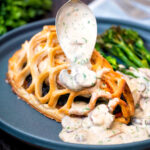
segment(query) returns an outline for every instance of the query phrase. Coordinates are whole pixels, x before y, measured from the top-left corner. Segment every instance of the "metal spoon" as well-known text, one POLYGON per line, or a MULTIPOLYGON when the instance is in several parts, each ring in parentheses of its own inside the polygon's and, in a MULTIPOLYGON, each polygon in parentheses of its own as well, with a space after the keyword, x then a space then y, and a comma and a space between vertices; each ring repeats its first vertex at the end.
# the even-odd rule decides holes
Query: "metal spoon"
POLYGON ((82 55, 83 57, 83 47, 82 48, 80 47, 85 45, 87 44, 83 42, 89 42, 87 48, 84 49, 84 54, 86 50, 88 53, 87 59, 89 60, 92 54, 96 42, 97 32, 97 26, 96 19, 92 12, 91 11, 88 6, 79 0, 70 0, 62 6, 57 13, 56 18, 56 27, 57 35, 59 43, 65 54, 70 61, 71 62, 73 62, 76 55, 82 55), (80 54, 77 54, 76 54, 77 50, 80 51, 80 54), (68 35, 67 35, 64 33, 68 31, 69 32, 68 35), (84 14, 82 15, 81 16, 81 11, 84 14), (89 34, 84 34, 87 32, 89 34), (73 55, 69 54, 72 53, 73 53, 73 55), (91 26, 89 26, 90 24, 91 22, 91 26), (86 23, 87 20, 87 25, 86 23), (83 27, 84 24, 84 29, 83 27), (80 18, 79 16, 80 14, 80 18))
POLYGON ((88 6, 83 3, 79 0, 70 0, 65 4, 61 7, 57 14, 56 19, 56 27, 57 35, 59 43, 67 58, 70 62, 70 72, 69 74, 67 69, 61 71, 59 75, 59 79, 62 84, 68 88, 75 91, 78 91, 85 88, 85 87, 89 87, 93 86, 96 82, 96 73, 91 70, 90 69, 90 59, 93 52, 96 41, 97 33, 97 25, 95 17, 92 13, 88 6), (78 76, 78 78, 75 77, 78 76))

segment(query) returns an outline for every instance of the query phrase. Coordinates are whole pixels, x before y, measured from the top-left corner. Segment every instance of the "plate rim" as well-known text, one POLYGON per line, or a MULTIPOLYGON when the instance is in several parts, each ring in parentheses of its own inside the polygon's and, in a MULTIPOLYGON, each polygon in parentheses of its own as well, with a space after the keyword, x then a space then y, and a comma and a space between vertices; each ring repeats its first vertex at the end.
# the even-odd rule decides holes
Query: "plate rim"
MULTIPOLYGON (((105 23, 114 22, 118 24, 119 26, 119 24, 129 26, 136 28, 137 28, 150 32, 150 26, 138 23, 134 21, 132 21, 120 19, 111 18, 107 17, 108 18, 102 17, 96 17, 97 22, 103 21, 101 22, 105 23)), ((37 21, 34 21, 32 22, 19 27, 11 30, 4 34, 5 35, 0 36, 0 42, 9 36, 15 33, 19 33, 22 30, 30 28, 34 26, 34 28, 39 26, 43 24, 45 24, 45 22, 55 22, 55 18, 51 18, 49 19, 45 19, 37 21)))
MULTIPOLYGON (((51 140, 47 140, 47 139, 32 135, 22 131, 13 126, 9 125, 6 121, 5 123, 0 117, 0 128, 6 132, 22 140, 32 144, 47 148, 56 148, 77 149, 84 149, 86 148, 88 150, 90 149, 95 150, 102 150, 102 149, 106 150, 111 148, 112 149, 116 150, 122 148, 128 148, 139 147, 148 146, 150 143, 150 139, 149 139, 142 141, 135 142, 123 144, 105 145, 93 145, 81 144, 77 144, 62 142, 51 140)), ((12 38, 12 36, 18 34, 22 33, 26 31, 33 28, 35 29, 37 27, 38 29, 40 25, 41 26, 48 24, 54 24, 55 20, 56 19, 52 18, 50 19, 46 19, 38 21, 33 22, 20 27, 12 30, 0 37, 0 46, 5 41, 12 38), (23 32, 19 32, 22 31, 24 31, 23 32)), ((113 23, 119 25, 123 25, 140 29, 145 31, 150 32, 150 27, 137 23, 133 21, 129 21, 118 19, 108 18, 98 17, 97 20, 98 24, 99 22, 106 23, 113 23)), ((0 51, 1 53, 1 48, 0 51)))

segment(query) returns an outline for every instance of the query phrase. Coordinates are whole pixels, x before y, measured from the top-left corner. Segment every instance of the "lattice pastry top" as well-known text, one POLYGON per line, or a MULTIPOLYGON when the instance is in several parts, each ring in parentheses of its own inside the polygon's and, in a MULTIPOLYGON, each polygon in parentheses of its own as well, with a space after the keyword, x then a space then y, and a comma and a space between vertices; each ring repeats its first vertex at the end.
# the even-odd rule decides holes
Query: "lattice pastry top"
POLYGON ((134 104, 132 96, 129 88, 127 84, 120 74, 114 71, 109 63, 98 52, 94 50, 91 60, 91 69, 97 73, 101 78, 97 78, 96 84, 91 87, 77 92, 69 90, 61 85, 58 78, 59 72, 63 69, 68 68, 69 64, 57 40, 56 31, 55 26, 44 26, 43 30, 35 35, 29 42, 27 41, 23 44, 21 49, 16 52, 9 60, 8 75, 7 73, 8 80, 12 87, 14 92, 22 99, 24 100, 37 110, 48 117, 60 121, 64 115, 86 115, 93 109, 94 109, 97 102, 105 101, 108 102, 113 98, 117 98, 119 100, 111 107, 110 111, 114 114, 116 108, 120 106, 120 111, 115 114, 116 118, 116 121, 127 123, 129 122, 131 117, 134 113, 134 104), (82 101, 83 99, 86 103, 86 109, 73 109, 76 101, 82 101))

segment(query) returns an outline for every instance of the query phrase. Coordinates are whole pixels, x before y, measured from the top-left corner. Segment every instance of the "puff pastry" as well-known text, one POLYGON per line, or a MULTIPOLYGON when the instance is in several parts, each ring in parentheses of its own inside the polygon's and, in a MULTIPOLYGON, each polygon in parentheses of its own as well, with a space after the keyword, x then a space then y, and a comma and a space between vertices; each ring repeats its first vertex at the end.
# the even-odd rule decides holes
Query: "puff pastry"
MULTIPOLYGON (((118 102, 114 105, 111 111, 113 114, 118 105, 120 108, 120 112, 115 114, 116 116, 116 121, 122 122, 127 124, 130 120, 134 113, 134 105, 133 98, 131 94, 130 90, 122 75, 114 71, 109 63, 95 50, 92 55, 91 62, 91 69, 97 73, 100 72, 102 77, 97 80, 96 84, 89 88, 76 92, 66 88, 62 86, 59 82, 58 78, 59 72, 63 69, 68 68, 69 64, 58 42, 56 34, 56 30, 55 26, 44 26, 43 30, 32 37, 31 41, 27 41, 23 44, 21 49, 15 52, 15 53, 9 60, 7 78, 12 87, 13 91, 22 99, 29 104, 38 111, 48 117, 55 120, 60 122, 64 115, 87 115, 91 110, 95 108, 97 101, 101 101, 101 98, 107 102, 113 98, 119 98, 118 102), (83 97, 88 97, 87 105, 89 109, 81 113, 77 112, 72 113, 70 110, 74 102, 75 98, 80 96, 83 97), (61 97, 65 95, 67 96, 65 98, 61 97), (102 68, 105 71, 101 72, 102 68)), ((82 101, 82 98, 79 99, 82 101)))

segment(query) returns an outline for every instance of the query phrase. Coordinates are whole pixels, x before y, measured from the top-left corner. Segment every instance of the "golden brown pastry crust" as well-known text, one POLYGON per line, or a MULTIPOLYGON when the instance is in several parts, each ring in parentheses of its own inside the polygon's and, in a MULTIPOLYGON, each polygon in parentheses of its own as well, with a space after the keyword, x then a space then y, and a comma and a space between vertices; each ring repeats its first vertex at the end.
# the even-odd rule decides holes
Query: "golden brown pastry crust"
POLYGON ((7 78, 12 87, 12 90, 22 99, 38 111, 48 117, 55 120, 60 122, 64 115, 70 115, 69 110, 71 107, 74 100, 76 96, 90 95, 91 97, 88 106, 90 108, 89 111, 85 111, 85 115, 95 107, 98 98, 104 98, 109 99, 114 98, 118 98, 119 102, 114 106, 113 111, 119 104, 123 112, 120 116, 115 119, 120 122, 127 123, 130 121, 130 117, 134 114, 134 105, 132 96, 129 88, 125 81, 119 73, 114 72, 111 66, 98 52, 94 51, 91 60, 92 65, 91 69, 96 72, 100 71, 103 68, 109 68, 109 71, 102 75, 102 78, 97 81, 96 85, 90 88, 85 89, 81 91, 75 92, 65 88, 59 85, 58 82, 57 76, 61 70, 67 68, 69 64, 65 56, 58 43, 56 35, 56 31, 55 26, 45 26, 43 30, 35 35, 29 42, 26 41, 22 46, 22 48, 16 52, 9 60, 7 78), (58 100, 60 96, 65 94, 69 94, 69 98, 64 106, 60 108, 56 107, 58 100), (50 89, 46 95, 42 96, 42 85, 44 81, 49 85, 50 89), (26 86, 25 82, 26 78, 30 74, 32 77, 32 81, 30 85, 26 86), (103 89, 106 93, 100 94, 99 92, 95 92, 99 88, 103 89), (122 93, 126 99, 126 102, 121 99, 122 93), (105 83, 105 87, 101 86, 105 83))

